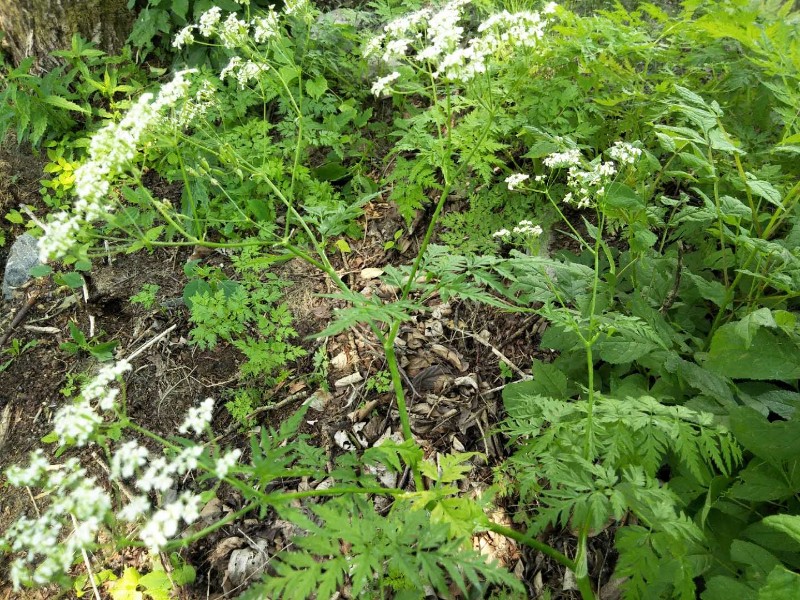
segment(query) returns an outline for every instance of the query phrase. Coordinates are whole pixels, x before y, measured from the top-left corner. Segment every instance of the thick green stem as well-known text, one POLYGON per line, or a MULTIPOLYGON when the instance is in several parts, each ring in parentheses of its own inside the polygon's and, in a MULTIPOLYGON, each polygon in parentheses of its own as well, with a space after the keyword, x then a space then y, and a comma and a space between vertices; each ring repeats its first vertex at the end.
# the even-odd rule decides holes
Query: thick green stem
POLYGON ((575 573, 579 590, 584 600, 593 600, 595 596, 591 586, 588 576, 578 577, 577 572, 578 566, 575 561, 570 559, 550 546, 538 540, 531 536, 523 534, 512 529, 495 523, 488 523, 489 530, 514 540, 544 554, 575 573))

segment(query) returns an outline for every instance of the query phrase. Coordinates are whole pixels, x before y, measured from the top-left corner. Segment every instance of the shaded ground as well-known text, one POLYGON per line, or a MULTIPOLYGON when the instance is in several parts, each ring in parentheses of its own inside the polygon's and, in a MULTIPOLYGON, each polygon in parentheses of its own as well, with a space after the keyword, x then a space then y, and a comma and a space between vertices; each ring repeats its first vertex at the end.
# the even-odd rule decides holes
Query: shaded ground
MULTIPOLYGON (((203 352, 190 345, 188 312, 180 299, 186 279, 182 267, 193 251, 171 249, 119 257, 94 265, 86 291, 57 287, 49 280, 36 280, 0 307, 0 336, 10 331, 11 319, 27 305, 27 312, 0 351, 17 339, 21 345, 36 339, 37 345, 15 358, 0 376, 0 468, 23 461, 50 430, 52 416, 98 363, 86 354, 70 355, 58 346, 69 339, 69 321, 101 340, 117 340, 116 357, 127 357, 155 338, 159 340, 138 356, 127 380, 128 413, 141 425, 164 436, 174 433, 189 408, 208 396, 220 399, 239 384, 237 373, 241 358, 237 350, 224 344, 203 352), (157 305, 149 309, 129 301, 147 283, 160 285, 157 305)), ((406 376, 414 431, 426 453, 475 450, 487 454, 489 463, 477 462, 465 486, 479 490, 491 484, 491 468, 507 456, 503 438, 493 432, 502 416, 500 358, 510 363, 518 380, 534 358, 548 359, 536 346, 546 324, 537 318, 466 304, 444 304, 434 299, 428 311, 403 327, 398 344, 401 366, 406 376)), ((325 340, 303 339, 307 356, 298 360, 288 381, 263 392, 263 403, 253 414, 255 426, 275 426, 313 395, 317 400, 302 428, 325 446, 331 457, 399 430, 391 394, 366 385, 385 366, 382 352, 367 328, 357 328, 325 340), (329 362, 326 385, 313 377, 313 354, 321 348, 329 362), (349 435, 351 447, 336 441, 339 432, 349 435)), ((184 558, 198 570, 196 584, 175 593, 182 598, 235 597, 258 569, 235 580, 233 563, 257 559, 262 539, 272 552, 289 544, 292 530, 286 523, 248 518, 224 528, 184 552, 184 558)), ((395 213, 386 203, 368 206, 364 240, 352 243, 353 252, 338 266, 353 289, 391 299, 393 292, 365 269, 410 261, 425 225, 418 224, 414 235, 398 244, 408 255, 383 252, 383 243, 397 230, 395 213)), ((279 267, 279 276, 293 283, 285 297, 294 315, 296 328, 303 338, 325 329, 336 303, 318 295, 332 291, 332 284, 306 265, 294 261, 279 267)), ((505 540, 484 536, 475 545, 502 561, 527 584, 532 598, 549 588, 553 598, 578 597, 562 568, 505 540)), ((38 191, 42 161, 14 151, 0 154, 0 217, 20 203, 41 207, 38 191)), ((34 515, 39 504, 48 500, 11 487, 0 498, 0 532, 21 515, 34 515)), ((603 585, 613 569, 613 530, 607 530, 592 539, 592 577, 603 585)), ((223 444, 247 449, 250 432, 243 433, 219 401, 211 424, 223 444)), ((92 449, 70 450, 99 481, 107 481, 106 466, 92 449)), ((127 566, 143 567, 144 553, 135 550, 103 559, 117 573, 127 566)), ((222 493, 219 502, 208 508, 210 518, 239 508, 240 497, 222 493)), ((13 597, 48 598, 57 596, 55 588, 14 596, 4 583, 0 566, 0 600, 13 597)), ((554 531, 547 541, 563 552, 574 556, 573 537, 554 531)), ((8 242, 0 251, 1 266, 8 246, 22 230, 3 221, 8 242)), ((514 520, 512 502, 496 515, 510 526, 514 520)), ((214 252, 203 259, 225 268, 228 257, 214 252)), ((320 482, 304 481, 291 484, 313 486, 320 482)), ((603 597, 614 598, 613 589, 603 597)))

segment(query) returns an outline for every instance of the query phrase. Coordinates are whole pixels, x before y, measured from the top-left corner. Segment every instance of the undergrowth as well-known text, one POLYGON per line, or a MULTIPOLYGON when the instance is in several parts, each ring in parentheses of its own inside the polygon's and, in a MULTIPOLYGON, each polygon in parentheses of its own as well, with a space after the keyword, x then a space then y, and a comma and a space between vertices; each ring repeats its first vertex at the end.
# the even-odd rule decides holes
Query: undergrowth
MULTIPOLYGON (((431 589, 442 597, 523 597, 529 584, 470 550, 472 536, 486 530, 515 540, 572 571, 581 597, 594 598, 601 583, 590 578, 590 538, 609 528, 615 532, 616 568, 626 598, 794 598, 800 589, 800 515, 797 502, 800 380, 800 239, 798 14, 788 2, 684 2, 668 12, 654 4, 579 13, 553 5, 515 12, 501 3, 456 1, 404 15, 398 5, 385 1, 349 24, 323 18, 302 1, 276 9, 243 3, 223 11, 184 1, 167 24, 159 1, 147 5, 156 25, 140 21, 134 43, 147 53, 157 36, 180 26, 172 45, 192 66, 130 101, 127 112, 89 109, 94 99, 73 87, 81 67, 64 81, 26 76, 25 65, 9 73, 1 123, 34 142, 51 138, 54 182, 44 187, 55 212, 73 191, 78 201, 40 223, 42 258, 73 263, 108 255, 182 245, 223 250, 231 256, 232 272, 190 262, 184 296, 194 326, 190 342, 204 349, 227 343, 242 352, 241 387, 228 405, 243 426, 253 427, 254 385, 274 385, 292 376, 292 363, 301 353, 273 266, 288 259, 303 259, 330 280, 342 305, 321 338, 364 323, 386 356, 386 371, 370 385, 377 391, 392 391, 403 439, 334 459, 298 431, 305 407, 274 431, 262 426, 246 450, 220 447, 210 428, 212 398, 191 410, 177 435, 164 438, 139 427, 128 415, 124 379, 129 361, 104 366, 56 416, 50 438, 67 457, 72 446, 95 445, 112 466, 111 479, 137 488, 130 498, 100 488, 73 459, 52 467, 41 454, 6 473, 9 484, 43 487, 55 500, 38 519, 21 518, 1 539, 15 586, 68 581, 73 563, 113 534, 114 547, 143 545, 153 553, 185 546, 248 514, 286 520, 302 531, 244 597, 328 598, 347 588, 353 596, 419 598, 431 589), (426 455, 414 435, 394 346, 402 324, 454 297, 547 320, 540 347, 553 350, 553 362, 533 361, 530 379, 511 382, 503 389, 508 459, 495 467, 498 485, 473 498, 460 491, 478 457, 474 452, 426 455), (419 251, 400 267, 384 266, 383 282, 398 292, 392 302, 352 290, 335 266, 334 255, 362 237, 365 209, 378 200, 392 204, 409 225, 424 213, 419 251), (178 537, 223 484, 241 493, 244 505, 212 525, 178 537), (149 171, 183 186, 180 205, 157 198, 144 183, 149 171), (570 557, 540 541, 555 528, 574 538, 575 553, 570 557), (516 507, 514 529, 491 520, 491 508, 500 502, 516 507), (401 490, 376 477, 375 465, 398 475, 408 470, 411 483, 401 490), (292 492, 283 489, 304 477, 330 478, 331 486, 292 492), (195 470, 200 476, 175 499, 163 499, 178 477, 195 470), (103 122, 81 131, 70 112, 93 113, 103 122), (25 87, 37 93, 32 104, 14 107, 7 101, 25 87), (85 151, 72 155, 59 136, 85 136, 85 151), (156 457, 126 436, 136 433, 165 449, 156 457)), ((79 45, 69 60, 101 60, 79 45)))

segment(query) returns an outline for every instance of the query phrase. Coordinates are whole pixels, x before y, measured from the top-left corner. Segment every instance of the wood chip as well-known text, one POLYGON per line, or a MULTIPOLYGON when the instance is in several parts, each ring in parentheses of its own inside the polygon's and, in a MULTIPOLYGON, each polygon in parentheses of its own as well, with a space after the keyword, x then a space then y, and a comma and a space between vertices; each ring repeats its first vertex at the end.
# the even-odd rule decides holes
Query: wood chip
POLYGON ((381 276, 384 272, 384 270, 379 268, 366 268, 361 270, 360 275, 362 279, 367 280, 374 279, 381 276))
POLYGON ((358 372, 353 373, 353 374, 343 377, 336 381, 335 380, 334 386, 339 389, 347 387, 363 381, 363 376, 358 372))

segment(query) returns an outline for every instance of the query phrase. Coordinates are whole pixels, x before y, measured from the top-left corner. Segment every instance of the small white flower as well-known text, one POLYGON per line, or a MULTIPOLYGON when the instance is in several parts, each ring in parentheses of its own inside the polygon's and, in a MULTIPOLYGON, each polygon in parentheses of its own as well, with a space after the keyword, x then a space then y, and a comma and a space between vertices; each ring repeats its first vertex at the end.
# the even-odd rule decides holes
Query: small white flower
POLYGON ((391 63, 402 58, 406 55, 408 48, 413 42, 413 40, 406 38, 400 38, 402 39, 392 40, 386 44, 382 60, 387 63, 391 63))
POLYGON ((219 31, 219 36, 222 43, 225 48, 231 49, 245 45, 248 38, 248 24, 237 17, 236 13, 230 13, 222 25, 219 31))
POLYGON ((271 7, 269 11, 265 16, 258 16, 251 20, 251 25, 253 28, 253 37, 256 43, 263 43, 279 34, 279 18, 277 13, 271 7))
POLYGON ((113 477, 117 479, 123 479, 132 477, 136 469, 145 465, 149 457, 149 453, 147 449, 141 446, 134 440, 130 440, 118 448, 114 454, 111 461, 111 472, 113 477))
POLYGON ((511 232, 507 229, 504 228, 493 233, 491 237, 500 238, 504 238, 511 235, 511 232))
POLYGON ((228 64, 224 67, 220 73, 220 79, 223 80, 232 72, 234 72, 243 62, 242 58, 238 56, 235 56, 230 59, 228 64))
POLYGON ((198 464, 198 459, 203 453, 203 447, 198 445, 197 445, 184 448, 175 459, 174 462, 176 472, 183 473, 197 468, 198 464))
POLYGON ((190 524, 199 518, 202 499, 200 495, 192 494, 189 492, 184 492, 181 496, 181 500, 183 504, 182 515, 183 520, 188 524, 190 524))
POLYGON ((384 77, 378 79, 372 86, 371 91, 376 97, 380 97, 384 92, 390 83, 396 80, 400 77, 400 73, 396 71, 384 77))
POLYGON ((566 151, 558 153, 554 153, 544 158, 543 163, 548 167, 554 169, 575 166, 579 165, 581 160, 581 153, 579 149, 570 149, 566 151))
POLYGON ((513 232, 517 234, 533 237, 539 237, 543 233, 543 229, 538 225, 534 225, 530 220, 524 220, 520 221, 519 225, 513 228, 513 232))
POLYGON ((235 449, 220 457, 216 462, 215 469, 215 475, 221 479, 225 477, 229 471, 237 462, 241 454, 241 450, 235 449))
POLYGON ((642 150, 629 143, 620 141, 616 141, 613 146, 609 150, 609 155, 614 159, 627 164, 632 164, 642 155, 642 150))
POLYGON ((57 411, 54 417, 54 430, 59 439, 59 445, 65 445, 69 443, 73 443, 78 446, 83 446, 87 444, 91 436, 102 420, 89 403, 84 400, 75 404, 66 405, 57 411))
POLYGON ((548 2, 542 10, 542 14, 548 15, 550 14, 554 14, 558 8, 558 4, 554 2, 548 2))
POLYGON ((166 546, 170 538, 176 534, 178 522, 168 511, 160 510, 154 513, 150 519, 142 528, 139 533, 139 537, 151 553, 157 553, 166 546))
POLYGON ((202 35, 206 37, 209 37, 213 31, 214 27, 219 21, 221 17, 221 10, 219 6, 214 6, 203 14, 200 18, 199 23, 199 30, 202 35))
POLYGON ((173 464, 167 462, 165 458, 159 457, 151 462, 145 471, 135 484, 138 488, 145 492, 153 490, 163 492, 170 488, 173 484, 172 474, 175 470, 173 464))
POLYGON ((617 170, 613 162, 604 162, 599 165, 597 170, 600 176, 605 177, 610 177, 616 174, 617 170))
POLYGON ((99 407, 103 410, 110 410, 114 408, 114 401, 118 393, 118 390, 110 386, 117 378, 132 368, 130 363, 123 359, 113 364, 102 367, 96 376, 91 380, 82 388, 81 393, 83 399, 90 402, 96 400, 99 407))
POLYGON ((142 494, 138 496, 134 496, 117 514, 117 518, 123 521, 130 522, 136 521, 150 510, 150 504, 148 498, 142 494))
POLYGON ((513 174, 507 177, 505 181, 508 185, 508 190, 513 190, 521 184, 525 180, 529 179, 529 174, 516 173, 518 174, 513 174))
POLYGON ((23 468, 18 465, 12 465, 6 471, 7 482, 16 487, 31 486, 36 485, 39 480, 46 471, 46 469, 50 466, 41 449, 38 449, 31 453, 29 466, 23 468))
POLYGON ((191 407, 188 412, 186 418, 178 430, 181 433, 186 433, 191 429, 197 434, 201 434, 211 420, 213 413, 214 400, 211 398, 207 398, 197 407, 191 407))
POLYGON ((179 49, 186 45, 190 45, 194 43, 195 40, 192 32, 194 31, 195 27, 194 25, 189 25, 180 30, 180 31, 175 37, 172 43, 172 46, 177 49, 179 49))

